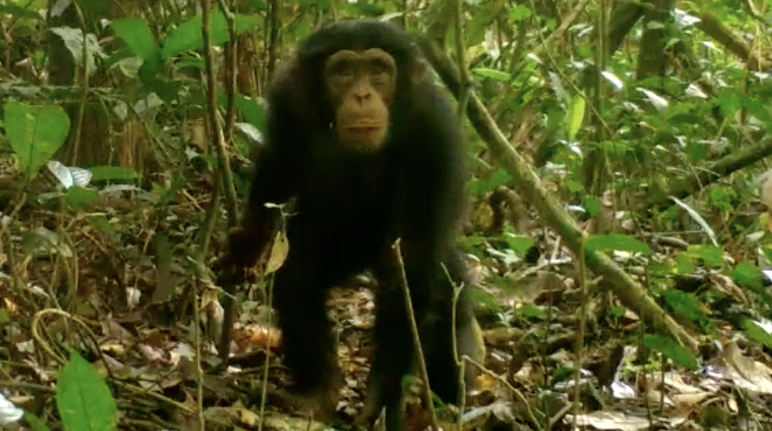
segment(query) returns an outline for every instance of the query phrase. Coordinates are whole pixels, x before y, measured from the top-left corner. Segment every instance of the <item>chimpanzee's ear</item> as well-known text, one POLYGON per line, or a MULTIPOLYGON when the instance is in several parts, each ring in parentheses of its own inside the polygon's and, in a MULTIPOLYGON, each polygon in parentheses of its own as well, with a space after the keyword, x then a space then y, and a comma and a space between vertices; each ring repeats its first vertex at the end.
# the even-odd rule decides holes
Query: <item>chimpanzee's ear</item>
POLYGON ((414 44, 412 48, 412 52, 411 55, 413 59, 412 70, 410 71, 410 75, 411 81, 415 83, 420 82, 427 78, 428 73, 430 65, 424 56, 422 51, 419 46, 414 44))

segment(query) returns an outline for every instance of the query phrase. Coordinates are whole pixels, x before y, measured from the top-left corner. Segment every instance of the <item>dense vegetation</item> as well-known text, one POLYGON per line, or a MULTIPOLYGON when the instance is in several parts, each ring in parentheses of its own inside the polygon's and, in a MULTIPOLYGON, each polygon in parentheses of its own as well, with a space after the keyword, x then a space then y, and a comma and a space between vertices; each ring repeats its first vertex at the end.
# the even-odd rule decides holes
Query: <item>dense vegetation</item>
MULTIPOLYGON (((277 240, 256 280, 237 292, 238 318, 233 327, 232 369, 217 369, 216 345, 224 320, 217 259, 244 203, 254 157, 259 157, 265 124, 264 91, 299 41, 324 22, 371 16, 398 23, 415 36, 439 84, 456 100, 473 175, 467 183, 470 208, 459 245, 473 264, 474 287, 469 285, 487 349, 484 364, 468 358, 465 366, 481 369, 477 392, 468 397, 460 425, 465 428, 570 429, 575 422, 599 429, 648 429, 657 425, 675 429, 769 427, 766 405, 772 387, 769 270, 772 257, 772 177, 768 177, 765 158, 772 153, 772 55, 766 47, 772 13, 761 0, 703 2, 580 0, 509 1, 249 0, 81 1, 0 0, 0 372, 0 422, 16 422, 23 407, 25 428, 42 429, 60 423, 67 430, 307 427, 273 394, 286 384, 281 365, 281 336, 273 328, 268 286, 288 246, 277 240), (627 409, 630 402, 647 410, 627 409)), ((337 295, 333 312, 339 331, 339 354, 347 380, 338 410, 348 416, 360 409, 373 299, 365 288, 337 295)), ((410 429, 423 429, 432 421, 417 413, 410 429)), ((370 280, 364 275, 351 283, 366 288, 370 280)))

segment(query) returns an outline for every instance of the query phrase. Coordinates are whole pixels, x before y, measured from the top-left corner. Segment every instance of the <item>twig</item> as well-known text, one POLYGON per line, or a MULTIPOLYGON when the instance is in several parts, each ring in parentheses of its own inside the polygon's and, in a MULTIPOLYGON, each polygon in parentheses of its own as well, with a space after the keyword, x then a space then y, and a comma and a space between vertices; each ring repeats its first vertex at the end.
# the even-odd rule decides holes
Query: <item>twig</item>
POLYGON ((425 359, 423 353, 413 307, 407 278, 401 251, 400 243, 401 239, 399 237, 392 247, 393 252, 399 268, 399 281, 405 302, 406 311, 411 330, 414 347, 420 375, 425 384, 425 388, 423 392, 423 398, 429 412, 431 420, 431 427, 432 431, 439 431, 437 423, 436 414, 433 404, 425 359))

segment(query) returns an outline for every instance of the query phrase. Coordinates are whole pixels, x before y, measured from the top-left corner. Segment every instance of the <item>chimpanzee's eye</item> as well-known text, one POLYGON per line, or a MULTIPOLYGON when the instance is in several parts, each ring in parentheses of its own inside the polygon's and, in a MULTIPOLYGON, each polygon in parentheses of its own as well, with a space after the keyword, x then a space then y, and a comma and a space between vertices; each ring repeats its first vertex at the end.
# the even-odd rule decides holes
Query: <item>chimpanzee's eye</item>
POLYGON ((343 84, 350 81, 354 78, 354 72, 353 68, 349 65, 345 64, 341 64, 333 69, 331 76, 334 81, 339 84, 343 84))

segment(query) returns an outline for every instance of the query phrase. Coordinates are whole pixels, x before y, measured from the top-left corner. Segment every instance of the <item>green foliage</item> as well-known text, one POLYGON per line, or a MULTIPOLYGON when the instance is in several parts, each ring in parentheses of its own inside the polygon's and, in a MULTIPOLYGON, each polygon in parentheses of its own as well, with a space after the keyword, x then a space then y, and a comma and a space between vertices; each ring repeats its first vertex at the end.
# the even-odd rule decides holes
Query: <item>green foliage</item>
POLYGON ((40 169, 63 144, 70 127, 70 119, 61 107, 49 105, 33 106, 14 101, 10 101, 5 104, 5 114, 4 118, 7 134, 7 138, 18 159, 23 171, 31 178, 35 177, 40 169))
POLYGON ((585 100, 581 95, 577 95, 572 98, 567 112, 565 138, 570 141, 575 138, 582 124, 586 107, 585 100))
POLYGON ((743 330, 743 334, 749 338, 747 339, 760 343, 768 348, 772 348, 772 336, 769 331, 770 331, 768 324, 763 325, 758 322, 748 319, 744 319, 741 324, 743 330))
POLYGON ((112 22, 111 25, 116 34, 128 47, 135 55, 145 60, 155 55, 159 49, 152 32, 147 22, 140 18, 124 18, 112 22))
MULTIPOLYGON (((202 23, 202 15, 198 14, 193 17, 183 22, 175 29, 171 31, 164 41, 162 50, 164 57, 169 58, 190 50, 200 50, 203 48, 202 23)), ((211 13, 210 32, 211 40, 213 45, 219 45, 227 42, 230 38, 225 17, 220 11, 214 11, 211 13)), ((234 14, 236 36, 252 29, 257 24, 257 17, 234 14)))
POLYGON ((685 347, 677 343, 673 339, 659 335, 646 334, 644 337, 644 345, 661 354, 665 357, 673 361, 677 365, 695 371, 699 366, 697 358, 685 347))
POLYGON ((56 388, 56 402, 65 430, 80 431, 108 431, 117 429, 117 406, 107 385, 95 369, 73 349, 70 353, 69 362, 61 369, 56 388))
POLYGON ((662 297, 671 309, 676 313, 686 318, 690 321, 696 324, 704 330, 711 332, 711 335, 716 335, 714 326, 703 309, 704 307, 693 294, 691 294, 677 290, 668 290, 661 293, 662 297))

